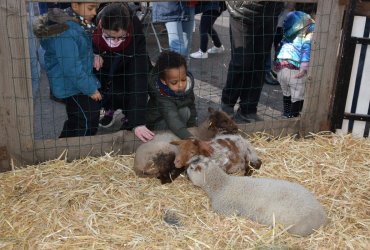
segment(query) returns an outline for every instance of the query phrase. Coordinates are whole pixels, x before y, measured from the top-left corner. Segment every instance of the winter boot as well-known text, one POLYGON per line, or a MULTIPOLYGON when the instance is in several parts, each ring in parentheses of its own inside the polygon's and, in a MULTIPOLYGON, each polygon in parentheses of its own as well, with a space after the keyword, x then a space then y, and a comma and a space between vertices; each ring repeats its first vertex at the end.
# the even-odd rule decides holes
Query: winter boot
POLYGON ((304 101, 302 99, 301 101, 297 101, 293 103, 292 102, 291 111, 291 117, 298 117, 301 110, 302 110, 303 104, 304 101))
POLYGON ((291 96, 283 96, 283 116, 287 118, 290 118, 291 116, 291 111, 292 107, 291 96))

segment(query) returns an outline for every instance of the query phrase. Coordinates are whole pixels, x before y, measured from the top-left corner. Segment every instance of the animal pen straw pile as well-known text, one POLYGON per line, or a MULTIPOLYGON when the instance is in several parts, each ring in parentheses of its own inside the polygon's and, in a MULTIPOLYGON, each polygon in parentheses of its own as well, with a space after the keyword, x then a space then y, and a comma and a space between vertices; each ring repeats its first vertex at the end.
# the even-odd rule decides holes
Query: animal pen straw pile
POLYGON ((277 225, 272 229, 244 218, 219 216, 212 211, 208 199, 203 191, 193 185, 184 177, 180 177, 170 184, 161 185, 159 180, 138 178, 132 172, 133 156, 116 156, 108 155, 98 158, 88 158, 68 163, 60 159, 6 173, 0 174, 0 248, 9 249, 213 249, 283 248, 320 249, 370 249, 370 204, 369 200, 370 190, 369 170, 370 166, 370 140, 330 134, 317 134, 308 139, 296 139, 292 137, 274 138, 265 134, 254 134, 250 139, 261 157, 263 164, 260 171, 255 171, 255 176, 279 178, 302 184, 311 191, 325 207, 330 219, 329 224, 307 237, 298 237, 288 234, 277 225))

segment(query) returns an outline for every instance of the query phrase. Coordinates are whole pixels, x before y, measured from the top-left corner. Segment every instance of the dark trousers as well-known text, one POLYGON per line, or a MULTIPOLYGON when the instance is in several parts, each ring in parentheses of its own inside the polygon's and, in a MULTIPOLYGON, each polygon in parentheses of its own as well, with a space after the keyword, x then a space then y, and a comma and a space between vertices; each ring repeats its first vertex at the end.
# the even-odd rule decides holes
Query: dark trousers
POLYGON ((65 101, 67 115, 68 117, 64 124, 63 129, 59 137, 60 138, 69 137, 86 136, 95 135, 98 129, 101 103, 95 101, 88 96, 82 94, 73 96, 63 99, 64 103, 65 101))
POLYGON ((103 86, 102 90, 103 94, 103 108, 106 110, 113 110, 122 109, 123 113, 128 121, 124 124, 126 129, 131 129, 135 126, 145 124, 145 118, 146 106, 148 98, 148 73, 152 66, 147 55, 140 54, 134 56, 112 55, 104 58, 104 63, 109 66, 102 69, 97 73, 98 78, 103 86))
POLYGON ((240 111, 244 114, 256 113, 258 104, 262 90, 263 85, 264 67, 265 58, 270 55, 271 48, 273 41, 275 27, 278 13, 277 12, 276 17, 271 15, 259 16, 254 17, 253 21, 246 22, 230 17, 230 30, 231 52, 231 59, 229 65, 226 84, 222 92, 222 103, 232 107, 236 104, 240 97, 240 111))
POLYGON ((216 31, 213 27, 214 24, 216 20, 220 15, 221 14, 219 11, 215 10, 211 10, 209 11, 203 12, 201 17, 200 24, 200 49, 203 53, 207 51, 208 43, 208 35, 210 36, 213 42, 213 44, 217 47, 221 47, 221 42, 219 37, 216 31))

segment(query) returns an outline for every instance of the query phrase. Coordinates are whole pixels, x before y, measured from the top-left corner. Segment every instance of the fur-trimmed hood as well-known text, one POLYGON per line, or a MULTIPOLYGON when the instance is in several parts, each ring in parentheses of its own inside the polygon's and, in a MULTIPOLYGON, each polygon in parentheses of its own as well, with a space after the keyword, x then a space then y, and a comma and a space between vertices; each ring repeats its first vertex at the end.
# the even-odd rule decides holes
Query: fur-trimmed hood
POLYGON ((78 22, 77 18, 69 16, 64 10, 56 8, 53 8, 49 9, 47 14, 40 16, 37 17, 33 22, 33 31, 36 37, 39 38, 43 38, 53 36, 61 33, 68 29, 69 27, 66 23, 66 21, 71 21, 78 22))

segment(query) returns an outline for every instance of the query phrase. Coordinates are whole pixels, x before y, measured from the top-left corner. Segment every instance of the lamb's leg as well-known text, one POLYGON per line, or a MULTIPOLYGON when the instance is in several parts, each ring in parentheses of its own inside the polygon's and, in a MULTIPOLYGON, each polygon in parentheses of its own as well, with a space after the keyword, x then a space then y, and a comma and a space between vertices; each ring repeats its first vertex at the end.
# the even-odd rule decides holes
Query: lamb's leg
POLYGON ((260 169, 262 162, 262 161, 258 159, 256 162, 251 162, 246 160, 245 163, 245 171, 244 175, 246 176, 250 176, 252 175, 254 170, 256 169, 260 169))
POLYGON ((244 176, 251 176, 253 173, 253 168, 250 167, 248 162, 247 164, 246 162, 245 167, 245 171, 244 176))

